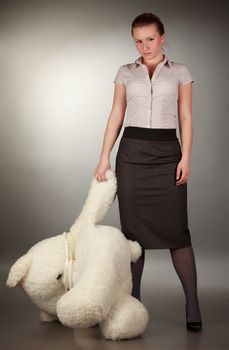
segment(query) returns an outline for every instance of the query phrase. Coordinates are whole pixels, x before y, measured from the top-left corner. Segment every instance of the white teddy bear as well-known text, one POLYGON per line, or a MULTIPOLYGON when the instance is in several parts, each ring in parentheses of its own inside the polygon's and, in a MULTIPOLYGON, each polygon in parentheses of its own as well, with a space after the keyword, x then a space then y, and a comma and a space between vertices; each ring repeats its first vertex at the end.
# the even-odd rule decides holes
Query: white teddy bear
POLYGON ((73 328, 86 328, 98 324, 105 339, 118 340, 137 337, 143 333, 149 321, 148 311, 142 303, 131 295, 133 285, 130 263, 136 261, 141 255, 142 249, 137 241, 128 240, 120 230, 115 227, 97 224, 102 220, 115 198, 117 191, 117 180, 114 172, 109 169, 106 173, 106 181, 99 182, 94 176, 85 204, 79 216, 68 232, 40 241, 32 247, 12 265, 6 282, 7 286, 13 287, 19 284, 27 295, 40 310, 40 321, 50 321, 59 320, 63 325, 73 328))

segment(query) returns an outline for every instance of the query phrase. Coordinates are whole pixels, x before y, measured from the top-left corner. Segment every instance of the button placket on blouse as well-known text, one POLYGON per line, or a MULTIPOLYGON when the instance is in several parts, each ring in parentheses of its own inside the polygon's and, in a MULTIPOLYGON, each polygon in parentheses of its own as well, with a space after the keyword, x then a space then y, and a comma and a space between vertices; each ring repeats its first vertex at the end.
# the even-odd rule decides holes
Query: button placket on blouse
POLYGON ((165 59, 157 65, 153 74, 150 80, 148 69, 146 65, 141 63, 140 64, 145 67, 144 68, 147 78, 148 82, 150 85, 150 106, 148 110, 149 118, 149 124, 146 126, 150 128, 152 124, 152 108, 153 96, 152 98, 153 92, 153 84, 155 81, 166 60, 165 59))
POLYGON ((147 120, 149 114, 149 122, 150 123, 146 124, 147 128, 150 128, 152 124, 152 117, 151 119, 152 114, 152 110, 153 106, 152 107, 153 101, 153 84, 155 81, 160 71, 167 60, 167 58, 165 55, 164 58, 160 63, 158 63, 155 69, 151 78, 150 80, 148 69, 146 65, 142 63, 141 59, 140 57, 137 61, 143 68, 145 70, 146 78, 148 82, 149 85, 150 83, 150 105, 148 111, 147 120))

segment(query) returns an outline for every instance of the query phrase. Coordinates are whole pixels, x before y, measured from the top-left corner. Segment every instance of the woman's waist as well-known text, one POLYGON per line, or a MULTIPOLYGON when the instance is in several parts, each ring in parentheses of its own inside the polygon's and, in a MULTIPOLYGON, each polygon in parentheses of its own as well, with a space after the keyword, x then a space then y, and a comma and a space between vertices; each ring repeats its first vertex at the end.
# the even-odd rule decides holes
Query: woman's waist
POLYGON ((122 137, 125 138, 139 139, 146 140, 165 141, 169 141, 178 140, 176 133, 176 128, 149 128, 133 126, 126 126, 124 129, 122 137))

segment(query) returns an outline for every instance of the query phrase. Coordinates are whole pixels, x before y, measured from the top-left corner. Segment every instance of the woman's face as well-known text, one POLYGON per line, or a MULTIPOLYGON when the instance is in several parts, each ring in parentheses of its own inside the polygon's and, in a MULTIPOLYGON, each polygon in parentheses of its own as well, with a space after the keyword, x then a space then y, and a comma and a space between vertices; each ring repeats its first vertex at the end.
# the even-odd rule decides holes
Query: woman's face
POLYGON ((133 29, 133 37, 135 44, 136 47, 141 56, 142 56, 146 59, 150 59, 155 57, 159 54, 161 53, 161 45, 164 43, 165 35, 164 33, 161 37, 157 30, 157 26, 155 24, 151 24, 141 27, 137 27, 133 29))

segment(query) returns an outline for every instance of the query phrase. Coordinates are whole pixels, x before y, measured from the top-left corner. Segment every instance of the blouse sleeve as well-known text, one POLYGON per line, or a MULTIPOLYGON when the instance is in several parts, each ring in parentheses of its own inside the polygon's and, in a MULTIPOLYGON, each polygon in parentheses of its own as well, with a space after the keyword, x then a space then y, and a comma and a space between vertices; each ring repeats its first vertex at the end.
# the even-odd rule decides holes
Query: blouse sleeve
POLYGON ((124 84, 124 69, 123 64, 122 67, 121 65, 116 73, 115 77, 113 81, 114 82, 118 83, 120 85, 124 84))
POLYGON ((182 64, 178 72, 178 79, 180 83, 184 85, 190 83, 190 82, 194 82, 194 80, 188 69, 186 65, 182 64))

